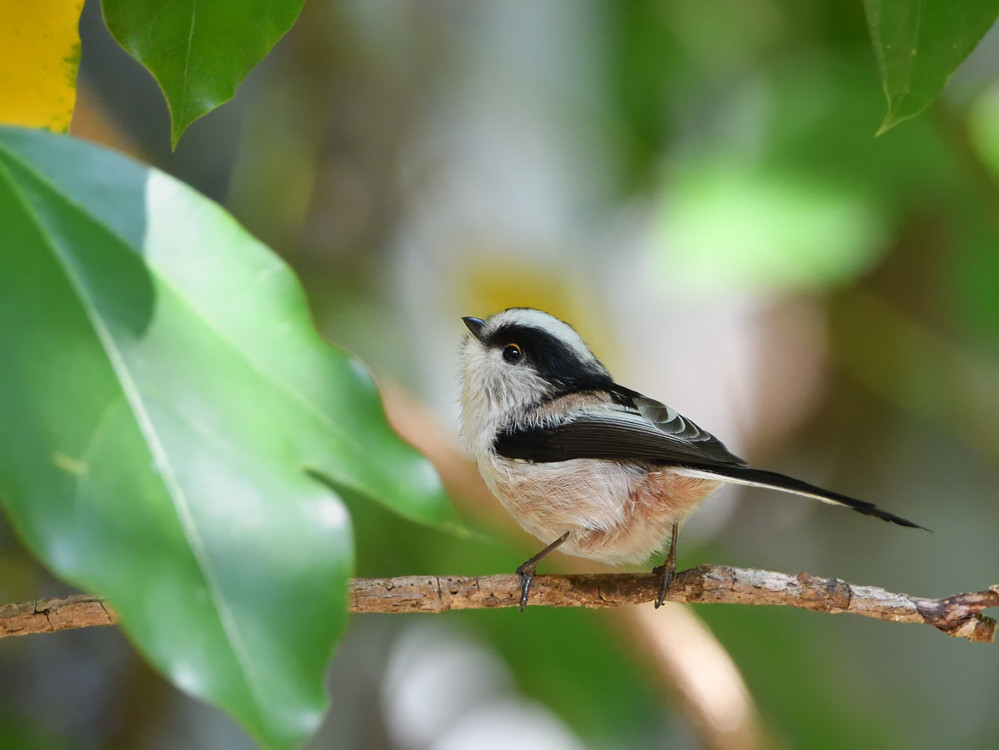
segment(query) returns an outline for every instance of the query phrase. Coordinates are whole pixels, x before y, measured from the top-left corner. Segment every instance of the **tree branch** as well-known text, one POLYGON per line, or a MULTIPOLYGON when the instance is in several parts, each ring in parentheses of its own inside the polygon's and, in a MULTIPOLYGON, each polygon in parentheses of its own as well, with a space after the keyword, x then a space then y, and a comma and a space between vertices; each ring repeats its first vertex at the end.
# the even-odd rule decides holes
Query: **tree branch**
MULTIPOLYGON (((711 565, 703 565, 678 573, 666 598, 673 602, 790 606, 828 613, 848 612, 887 621, 930 624, 948 635, 976 642, 994 642, 997 621, 980 613, 985 609, 999 606, 999 583, 983 591, 959 594, 941 599, 927 599, 892 593, 876 587, 852 585, 841 580, 711 565)), ((357 613, 439 613, 452 610, 515 607, 519 601, 520 579, 516 574, 476 577, 411 576, 381 579, 355 579, 351 582, 350 611, 357 613)), ((657 593, 658 577, 653 574, 592 574, 584 575, 541 575, 534 578, 529 605, 560 607, 615 607, 652 601, 657 593)), ((117 616, 98 596, 78 595, 60 599, 50 599, 0 606, 0 637, 48 632, 117 623, 117 616)))

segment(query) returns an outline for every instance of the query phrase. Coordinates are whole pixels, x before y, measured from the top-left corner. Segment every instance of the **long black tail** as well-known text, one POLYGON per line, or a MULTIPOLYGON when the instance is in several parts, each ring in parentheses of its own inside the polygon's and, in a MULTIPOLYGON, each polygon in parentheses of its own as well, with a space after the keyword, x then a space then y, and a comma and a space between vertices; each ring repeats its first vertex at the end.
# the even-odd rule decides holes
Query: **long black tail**
POLYGON ((855 499, 776 472, 735 465, 685 464, 680 468, 686 473, 705 478, 712 478, 734 483, 773 489, 814 498, 827 503, 844 506, 863 514, 871 516, 906 527, 930 530, 925 527, 881 509, 871 503, 855 499))

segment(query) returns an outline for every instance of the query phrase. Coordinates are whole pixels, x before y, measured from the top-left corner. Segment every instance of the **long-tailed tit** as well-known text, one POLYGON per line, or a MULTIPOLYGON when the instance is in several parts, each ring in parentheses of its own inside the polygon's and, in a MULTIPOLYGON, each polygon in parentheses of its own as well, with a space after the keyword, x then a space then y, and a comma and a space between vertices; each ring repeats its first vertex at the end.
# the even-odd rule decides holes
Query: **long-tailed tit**
POLYGON ((661 550, 668 534, 671 542, 665 563, 653 570, 661 576, 656 606, 662 605, 674 572, 678 525, 702 499, 725 482, 758 486, 818 499, 907 527, 923 527, 868 503, 774 472, 752 468, 725 448, 719 440, 665 405, 616 383, 572 327, 543 311, 513 307, 484 320, 470 316, 462 319, 471 333, 462 344, 461 431, 489 488, 524 529, 548 545, 516 570, 522 579, 521 610, 525 607, 537 564, 553 550, 614 564, 642 563, 661 550))

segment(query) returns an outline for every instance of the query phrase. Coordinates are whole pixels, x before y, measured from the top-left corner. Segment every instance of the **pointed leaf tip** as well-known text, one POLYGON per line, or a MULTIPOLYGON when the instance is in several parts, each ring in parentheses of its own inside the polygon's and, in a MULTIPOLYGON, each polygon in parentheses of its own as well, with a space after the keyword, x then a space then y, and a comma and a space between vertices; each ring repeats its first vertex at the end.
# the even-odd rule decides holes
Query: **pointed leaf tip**
POLYGON ((887 113, 877 133, 879 135, 922 112, 939 96, 956 70, 972 51, 995 22, 999 11, 999 0, 978 0, 974 2, 947 0, 865 0, 865 10, 872 44, 888 107, 887 113))
POLYGON ((105 21, 113 36, 124 49, 150 71, 162 90, 171 114, 171 142, 174 149, 186 129, 196 120, 230 99, 250 71, 261 61, 292 26, 300 14, 305 0, 249 0, 237 3, 217 0, 176 0, 165 4, 162 0, 102 0, 105 21))

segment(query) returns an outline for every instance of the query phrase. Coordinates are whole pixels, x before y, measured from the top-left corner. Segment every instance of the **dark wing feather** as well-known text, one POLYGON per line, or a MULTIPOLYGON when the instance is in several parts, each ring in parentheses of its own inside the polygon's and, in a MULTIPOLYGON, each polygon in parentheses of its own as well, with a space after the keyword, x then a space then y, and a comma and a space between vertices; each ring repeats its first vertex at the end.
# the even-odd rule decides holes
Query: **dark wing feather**
POLYGON ((553 427, 524 427, 500 433, 493 444, 500 456, 541 462, 554 462, 580 458, 608 459, 666 465, 680 465, 691 463, 742 466, 744 462, 729 452, 718 439, 669 407, 632 391, 617 387, 618 403, 597 414, 581 414, 553 427))
POLYGON ((585 458, 626 461, 676 467, 694 475, 780 490, 848 507, 858 512, 908 527, 924 528, 912 522, 883 510, 874 505, 774 472, 750 468, 713 436, 665 405, 622 387, 618 393, 617 406, 598 414, 582 414, 552 427, 524 427, 502 432, 495 438, 494 447, 500 456, 543 463, 585 458))

